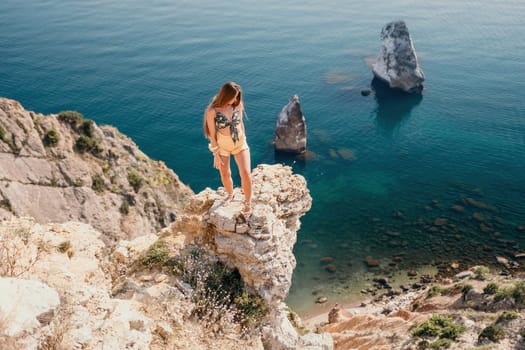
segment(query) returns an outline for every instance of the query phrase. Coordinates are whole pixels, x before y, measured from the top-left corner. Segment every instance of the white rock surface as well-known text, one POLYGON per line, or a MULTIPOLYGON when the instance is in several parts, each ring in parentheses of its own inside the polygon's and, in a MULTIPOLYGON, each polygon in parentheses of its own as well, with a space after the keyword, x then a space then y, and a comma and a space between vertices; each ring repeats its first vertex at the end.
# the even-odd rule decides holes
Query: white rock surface
POLYGON ((42 327, 48 320, 52 319, 60 303, 59 296, 57 292, 42 282, 15 278, 0 278, 0 320, 3 325, 3 329, 4 335, 15 337, 24 334, 34 334, 37 328, 42 327), (45 322, 41 322, 37 319, 42 315, 48 315, 45 322))

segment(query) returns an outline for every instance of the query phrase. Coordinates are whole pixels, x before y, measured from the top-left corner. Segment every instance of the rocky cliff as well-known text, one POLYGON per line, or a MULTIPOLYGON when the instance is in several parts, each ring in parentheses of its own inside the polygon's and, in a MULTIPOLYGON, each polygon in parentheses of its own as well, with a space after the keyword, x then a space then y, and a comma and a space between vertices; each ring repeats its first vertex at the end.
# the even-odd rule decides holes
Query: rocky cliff
POLYGON ((38 223, 61 222, 72 220, 86 222, 102 232, 104 241, 112 244, 120 238, 132 238, 142 235, 156 232, 175 220, 179 212, 193 192, 178 179, 177 175, 161 161, 155 161, 146 156, 131 139, 122 134, 114 127, 108 125, 100 126, 76 112, 64 112, 57 115, 44 115, 25 110, 17 101, 0 98, 0 216, 13 215, 34 217, 38 223))
POLYGON ((140 152, 134 143, 112 127, 97 125, 72 112, 45 116, 26 111, 15 101, 0 99, 1 172, 2 217, 0 228, 0 348, 5 349, 169 349, 332 349, 332 336, 295 328, 290 317, 292 313, 283 302, 289 290, 295 261, 292 251, 301 217, 310 209, 311 200, 304 178, 291 172, 291 168, 278 165, 259 165, 253 172, 253 215, 247 220, 240 214, 243 195, 236 188, 234 201, 224 203, 225 192, 207 189, 195 195, 161 162, 155 162, 140 152))

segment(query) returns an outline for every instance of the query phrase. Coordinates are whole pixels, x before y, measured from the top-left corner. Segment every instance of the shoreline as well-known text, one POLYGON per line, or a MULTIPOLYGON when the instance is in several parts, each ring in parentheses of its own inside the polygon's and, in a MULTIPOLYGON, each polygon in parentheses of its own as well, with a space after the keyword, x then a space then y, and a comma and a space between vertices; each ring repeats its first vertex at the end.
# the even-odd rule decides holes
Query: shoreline
POLYGON ((311 319, 328 313, 336 304, 344 308, 359 308, 363 303, 369 304, 378 296, 391 290, 399 291, 404 290, 408 290, 408 286, 415 283, 419 283, 422 278, 434 280, 440 271, 432 265, 425 265, 413 270, 407 269, 401 269, 396 271, 374 270, 365 269, 356 273, 349 278, 349 284, 337 287, 328 283, 315 289, 303 287, 299 292, 292 296, 293 300, 286 300, 286 304, 303 320, 311 319), (323 303, 317 303, 316 299, 320 297, 326 297, 327 301, 323 303), (380 280, 387 281, 386 285, 379 283, 380 280), (408 275, 411 273, 416 272, 415 276, 408 275))
MULTIPOLYGON (((473 271, 478 267, 484 265, 473 265, 469 267, 461 268, 453 268, 453 263, 452 261, 450 271, 446 274, 439 270, 432 274, 425 274, 421 272, 429 272, 425 268, 421 269, 417 269, 417 276, 408 277, 401 282, 402 285, 409 283, 409 286, 399 287, 400 281, 395 281, 393 288, 381 288, 381 282, 375 282, 375 287, 379 287, 371 293, 365 294, 361 292, 344 295, 348 298, 331 298, 326 302, 322 304, 314 304, 300 310, 296 310, 292 309, 301 319, 303 323, 308 327, 314 327, 327 323, 330 310, 337 306, 340 308, 355 314, 365 313, 377 303, 385 303, 383 299, 385 295, 389 297, 389 300, 395 300, 414 292, 413 299, 414 299, 430 287, 437 285, 450 283, 450 281, 457 279, 458 275, 463 274, 468 271, 473 271)), ((503 277, 517 278, 524 271, 519 268, 514 269, 510 273, 504 266, 495 264, 496 265, 487 266, 490 270, 491 275, 497 275, 503 277)), ((397 273, 405 272, 408 270, 402 270, 397 273)), ((381 280, 381 278, 376 278, 377 281, 381 280)))

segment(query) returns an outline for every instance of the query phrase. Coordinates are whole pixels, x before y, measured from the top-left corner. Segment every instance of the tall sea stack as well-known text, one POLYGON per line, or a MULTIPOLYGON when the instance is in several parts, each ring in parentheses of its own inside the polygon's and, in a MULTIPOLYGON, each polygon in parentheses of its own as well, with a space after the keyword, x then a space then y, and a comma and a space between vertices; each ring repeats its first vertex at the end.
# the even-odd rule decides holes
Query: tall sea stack
POLYGON ((305 118, 302 111, 298 95, 293 95, 290 99, 287 105, 285 105, 276 120, 274 145, 276 151, 296 154, 300 154, 306 151, 306 125, 305 118))
POLYGON ((423 90, 424 73, 419 65, 413 43, 407 27, 404 21, 396 21, 388 23, 384 26, 381 32, 381 37, 383 41, 381 50, 373 67, 373 72, 375 77, 387 83, 391 88, 400 89, 409 93, 419 93, 423 90))

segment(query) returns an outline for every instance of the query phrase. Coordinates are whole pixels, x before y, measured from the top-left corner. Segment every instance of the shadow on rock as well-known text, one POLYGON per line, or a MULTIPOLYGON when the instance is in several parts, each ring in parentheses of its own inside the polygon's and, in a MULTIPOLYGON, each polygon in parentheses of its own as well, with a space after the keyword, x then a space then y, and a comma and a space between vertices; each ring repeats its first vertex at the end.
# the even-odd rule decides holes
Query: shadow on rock
POLYGON ((410 115, 412 109, 420 103, 423 98, 421 94, 410 94, 400 90, 391 88, 381 80, 374 78, 370 84, 375 92, 375 98, 378 105, 376 111, 376 124, 384 130, 386 134, 391 135, 394 130, 398 128, 402 120, 406 118, 410 115))

